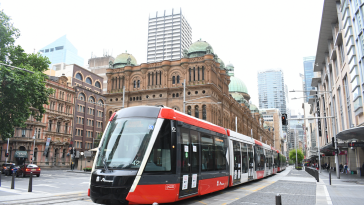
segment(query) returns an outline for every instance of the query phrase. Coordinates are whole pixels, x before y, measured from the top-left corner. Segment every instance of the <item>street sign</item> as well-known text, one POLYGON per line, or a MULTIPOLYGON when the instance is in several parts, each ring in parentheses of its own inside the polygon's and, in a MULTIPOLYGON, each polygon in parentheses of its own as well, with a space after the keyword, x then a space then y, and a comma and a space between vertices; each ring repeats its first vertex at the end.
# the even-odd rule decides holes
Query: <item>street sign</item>
POLYGON ((364 147, 364 142, 350 142, 349 144, 348 142, 348 147, 364 147))

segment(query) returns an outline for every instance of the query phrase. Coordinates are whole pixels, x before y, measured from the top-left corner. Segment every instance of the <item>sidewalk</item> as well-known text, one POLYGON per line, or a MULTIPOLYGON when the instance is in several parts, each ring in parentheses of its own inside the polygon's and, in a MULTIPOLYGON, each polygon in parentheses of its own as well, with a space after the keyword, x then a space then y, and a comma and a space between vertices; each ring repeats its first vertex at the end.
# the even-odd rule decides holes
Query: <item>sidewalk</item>
POLYGON ((79 170, 65 170, 66 172, 77 173, 90 174, 91 174, 91 172, 87 172, 79 170))
POLYGON ((340 173, 340 179, 337 179, 335 170, 331 170, 331 186, 329 183, 329 173, 327 170, 323 170, 320 174, 320 180, 326 187, 329 194, 331 198, 332 204, 337 205, 363 204, 364 198, 364 178, 357 175, 345 174, 340 173))

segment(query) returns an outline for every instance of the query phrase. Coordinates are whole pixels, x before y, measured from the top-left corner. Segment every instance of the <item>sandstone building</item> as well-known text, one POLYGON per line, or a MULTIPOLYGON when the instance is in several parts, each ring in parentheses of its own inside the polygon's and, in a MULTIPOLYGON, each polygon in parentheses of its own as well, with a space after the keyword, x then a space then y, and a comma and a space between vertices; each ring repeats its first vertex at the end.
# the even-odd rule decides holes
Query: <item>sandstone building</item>
POLYGON ((273 133, 263 128, 264 120, 255 106, 251 107, 248 101, 250 97, 245 89, 233 92, 238 95, 235 100, 233 96, 229 93, 229 85, 231 81, 230 75, 233 74, 234 67, 230 65, 226 68, 222 60, 218 58, 212 47, 207 42, 199 40, 191 45, 188 50, 184 50, 183 59, 171 61, 165 60, 161 62, 137 64, 137 60, 130 53, 122 53, 115 58, 114 62, 110 62, 110 68, 106 70, 107 82, 107 94, 104 95, 107 99, 107 116, 106 120, 116 111, 122 109, 124 100, 124 107, 129 107, 143 105, 155 106, 156 105, 163 105, 183 112, 183 82, 186 81, 186 103, 185 112, 190 115, 236 131, 235 118, 237 118, 237 131, 249 136, 253 135, 254 138, 273 146, 273 133), (123 86, 125 86, 125 100, 123 97, 123 86))

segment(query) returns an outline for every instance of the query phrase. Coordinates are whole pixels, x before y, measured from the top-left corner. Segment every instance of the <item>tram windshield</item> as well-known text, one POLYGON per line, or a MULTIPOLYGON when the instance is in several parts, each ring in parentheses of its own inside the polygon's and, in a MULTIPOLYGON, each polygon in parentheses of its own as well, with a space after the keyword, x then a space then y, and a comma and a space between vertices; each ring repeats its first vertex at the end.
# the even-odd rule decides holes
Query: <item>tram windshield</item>
POLYGON ((117 119, 111 122, 106 132, 102 143, 100 147, 99 154, 97 161, 96 168, 105 168, 106 165, 108 169, 137 169, 139 168, 144 156, 156 122, 156 118, 123 118, 121 119, 117 119))

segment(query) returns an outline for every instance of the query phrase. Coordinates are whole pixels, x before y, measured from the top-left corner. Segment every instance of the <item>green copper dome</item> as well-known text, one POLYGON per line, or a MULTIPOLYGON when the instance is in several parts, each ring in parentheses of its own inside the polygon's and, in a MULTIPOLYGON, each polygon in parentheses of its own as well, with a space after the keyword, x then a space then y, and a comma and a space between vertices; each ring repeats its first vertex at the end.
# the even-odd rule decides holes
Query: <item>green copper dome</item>
POLYGON ((246 86, 243 81, 238 78, 237 78, 233 76, 231 76, 230 79, 231 81, 229 85, 229 92, 238 92, 247 93, 248 95, 248 91, 246 86))
POLYGON ((130 57, 131 61, 130 64, 134 66, 137 65, 137 62, 134 56, 128 53, 123 53, 119 55, 115 58, 114 62, 114 66, 112 67, 117 68, 123 67, 127 65, 128 58, 130 57))
POLYGON ((254 104, 250 104, 249 110, 250 109, 251 111, 255 111, 259 112, 259 110, 254 104))
POLYGON ((223 61, 219 58, 218 57, 217 62, 220 63, 220 67, 221 71, 223 69, 225 69, 225 65, 223 61))
POLYGON ((212 46, 208 43, 206 41, 198 40, 189 47, 188 52, 188 56, 189 58, 194 57, 204 56, 207 52, 208 47, 209 49, 209 53, 214 53, 212 46))

